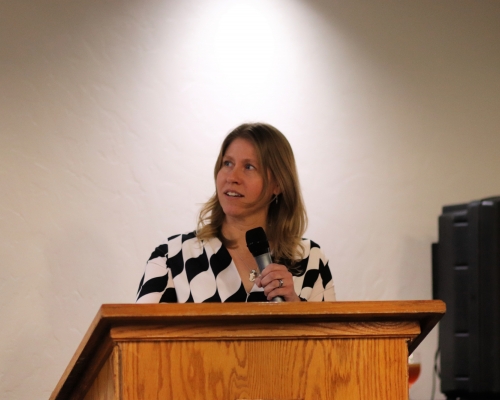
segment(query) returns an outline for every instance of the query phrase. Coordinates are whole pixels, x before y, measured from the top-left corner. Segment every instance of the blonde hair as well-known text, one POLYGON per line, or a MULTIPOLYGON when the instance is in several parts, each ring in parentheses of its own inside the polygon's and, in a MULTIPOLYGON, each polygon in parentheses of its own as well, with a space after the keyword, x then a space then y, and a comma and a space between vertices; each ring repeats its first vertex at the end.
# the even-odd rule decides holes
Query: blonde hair
MULTIPOLYGON (((303 249, 300 244, 302 236, 307 226, 307 217, 301 193, 295 161, 292 149, 288 141, 280 131, 269 124, 261 123, 247 123, 239 126, 229 133, 223 141, 214 169, 214 179, 217 180, 217 175, 222 166, 224 154, 231 143, 238 138, 246 139, 254 145, 263 171, 267 170, 282 192, 277 197, 273 198, 269 205, 265 230, 270 243, 274 261, 283 263, 292 268, 295 262, 303 258, 303 249)), ((215 237, 219 238, 229 248, 233 243, 224 237, 222 233, 222 226, 225 217, 216 192, 204 205, 201 210, 198 221, 197 237, 201 240, 205 240, 215 237)), ((261 197, 262 199, 269 184, 268 174, 264 172, 263 177, 264 185, 261 197)))

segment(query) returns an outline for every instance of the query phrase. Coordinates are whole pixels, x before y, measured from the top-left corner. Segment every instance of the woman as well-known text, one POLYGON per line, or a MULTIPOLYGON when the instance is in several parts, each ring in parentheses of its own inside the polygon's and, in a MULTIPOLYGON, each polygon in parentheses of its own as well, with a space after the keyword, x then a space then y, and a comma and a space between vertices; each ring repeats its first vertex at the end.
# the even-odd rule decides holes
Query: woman
POLYGON ((306 227, 307 218, 301 195, 293 153, 289 143, 282 133, 267 123, 242 124, 227 135, 223 142, 214 170, 216 192, 201 210, 198 223, 198 229, 194 232, 170 237, 166 243, 156 248, 149 260, 137 294, 137 303, 180 302, 244 302, 267 301, 279 296, 288 302, 307 301, 334 301, 335 297, 332 275, 326 258, 318 245, 308 239, 301 239, 306 227), (258 227, 264 227, 268 238, 274 263, 269 264, 259 276, 257 264, 246 244, 246 231, 258 227))

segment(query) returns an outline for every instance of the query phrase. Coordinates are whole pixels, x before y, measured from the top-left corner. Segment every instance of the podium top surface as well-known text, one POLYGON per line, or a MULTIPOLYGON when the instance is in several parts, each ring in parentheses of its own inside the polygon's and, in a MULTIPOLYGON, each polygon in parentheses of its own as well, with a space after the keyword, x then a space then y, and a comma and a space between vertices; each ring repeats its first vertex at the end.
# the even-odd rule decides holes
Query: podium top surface
POLYGON ((75 378, 85 367, 94 353, 110 335, 112 329, 131 329, 139 331, 151 327, 162 329, 180 325, 221 326, 267 326, 275 328, 278 324, 282 326, 302 326, 314 324, 344 323, 365 325, 382 323, 386 324, 408 322, 417 327, 416 333, 408 343, 409 352, 412 352, 433 328, 446 311, 446 305, 441 300, 416 300, 414 301, 380 301, 301 303, 232 303, 170 304, 106 304, 102 305, 53 393, 51 398, 61 398, 60 395, 70 389, 75 378))
POLYGON ((333 320, 354 320, 376 318, 391 318, 402 319, 415 318, 419 319, 425 315, 443 315, 445 311, 445 304, 440 300, 415 300, 411 301, 372 301, 324 302, 276 303, 272 302, 252 303, 205 303, 197 304, 191 303, 132 304, 103 304, 95 319, 101 318, 119 321, 148 321, 159 318, 204 319, 225 318, 259 319, 268 317, 273 318, 290 318, 299 317, 308 319, 325 318, 333 320))
POLYGON ((174 304, 103 304, 94 319, 83 341, 91 337, 118 326, 145 326, 178 323, 189 323, 194 324, 208 321, 221 324, 239 322, 269 324, 279 322, 295 323, 299 325, 309 322, 348 322, 357 323, 416 321, 420 326, 420 334, 409 343, 410 353, 417 347, 442 317, 446 310, 446 304, 440 300, 416 300, 412 301, 375 301, 299 303, 206 303, 196 304, 192 303, 174 304))

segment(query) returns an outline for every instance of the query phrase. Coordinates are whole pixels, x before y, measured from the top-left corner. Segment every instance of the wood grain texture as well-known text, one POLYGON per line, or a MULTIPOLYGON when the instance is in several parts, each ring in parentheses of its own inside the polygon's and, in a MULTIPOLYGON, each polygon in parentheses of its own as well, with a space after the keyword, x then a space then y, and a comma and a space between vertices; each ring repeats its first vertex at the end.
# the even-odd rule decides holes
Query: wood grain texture
POLYGON ((123 399, 153 398, 172 399, 338 399, 369 399, 374 400, 407 399, 407 348, 405 339, 315 339, 309 340, 213 341, 156 342, 141 342, 121 343, 124 361, 123 368, 123 399))
POLYGON ((286 323, 275 325, 256 323, 251 324, 235 322, 221 323, 212 322, 201 324, 172 324, 160 326, 124 326, 112 328, 110 332, 113 341, 122 341, 139 340, 143 341, 176 340, 210 339, 214 340, 229 339, 235 340, 252 339, 287 338, 316 338, 389 337, 400 337, 412 339, 420 333, 420 325, 415 321, 382 322, 334 322, 316 323, 306 321, 301 325, 286 323))
POLYGON ((273 320, 277 318, 283 321, 289 321, 299 324, 306 320, 333 321, 365 321, 390 320, 394 321, 409 320, 418 321, 421 329, 421 334, 410 341, 409 346, 410 353, 417 347, 444 314, 446 310, 444 302, 437 300, 418 300, 414 301, 364 301, 360 302, 284 303, 222 303, 184 304, 126 304, 116 305, 110 304, 102 306, 98 315, 109 324, 123 325, 129 322, 135 325, 143 323, 149 325, 159 322, 164 324, 164 317, 168 317, 169 322, 173 323, 178 320, 198 323, 217 320, 222 321, 233 321, 237 320, 256 321, 273 320))
POLYGON ((117 346, 110 356, 105 362, 97 376, 92 383, 88 391, 85 395, 84 400, 119 400, 121 387, 120 380, 121 375, 120 364, 120 351, 117 346))
MULTIPOLYGON (((435 325, 445 312, 445 304, 440 301, 386 301, 378 302, 285 303, 179 304, 127 304, 102 306, 52 394, 51 399, 83 398, 89 390, 114 347, 123 345, 129 341, 140 341, 156 345, 158 340, 169 343, 183 342, 187 346, 190 341, 221 343, 231 341, 256 343, 260 341, 279 342, 298 339, 317 340, 329 339, 342 340, 352 340, 365 337, 370 340, 383 340, 389 338, 407 343, 410 353, 435 325)), ((129 384, 124 381, 123 387, 129 384)))
POLYGON ((445 304, 439 300, 415 300, 413 301, 372 301, 350 302, 330 302, 310 303, 306 302, 294 303, 210 303, 194 304, 190 303, 180 304, 108 304, 102 305, 97 318, 127 319, 132 320, 168 317, 190 318, 201 320, 208 320, 212 318, 231 318, 238 317, 246 319, 253 317, 261 317, 274 318, 279 316, 286 317, 299 317, 308 319, 318 317, 332 317, 336 319, 340 317, 351 319, 385 317, 402 317, 406 319, 409 315, 420 316, 434 313, 443 314, 445 310, 445 304))
MULTIPOLYGON (((96 347, 94 353, 89 355, 85 358, 79 358, 75 368, 71 373, 76 377, 70 379, 75 379, 75 384, 70 391, 60 398, 75 400, 83 399, 89 390, 94 384, 96 378, 101 372, 104 365, 107 364, 112 357, 115 345, 112 341, 109 335, 103 338, 100 346, 96 347), (76 370, 80 372, 80 376, 76 376, 76 370)), ((112 360, 110 365, 114 365, 112 360)), ((55 393, 51 397, 52 399, 55 393)))

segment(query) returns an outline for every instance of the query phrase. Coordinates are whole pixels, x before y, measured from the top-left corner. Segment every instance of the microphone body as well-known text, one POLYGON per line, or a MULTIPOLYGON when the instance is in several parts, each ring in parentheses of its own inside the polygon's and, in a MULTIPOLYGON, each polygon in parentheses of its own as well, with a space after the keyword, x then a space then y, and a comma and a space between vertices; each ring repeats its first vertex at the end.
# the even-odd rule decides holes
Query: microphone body
POLYGON ((265 253, 260 255, 254 256, 255 261, 256 261, 260 272, 262 272, 266 266, 272 263, 271 254, 268 252, 265 253))
MULTIPOLYGON (((272 261, 266 234, 262 227, 258 227, 250 230, 246 232, 246 238, 247 246, 252 254, 258 266, 260 272, 262 272, 272 261)), ((273 297, 272 302, 284 302, 284 299, 280 296, 278 296, 274 298, 273 297)))

